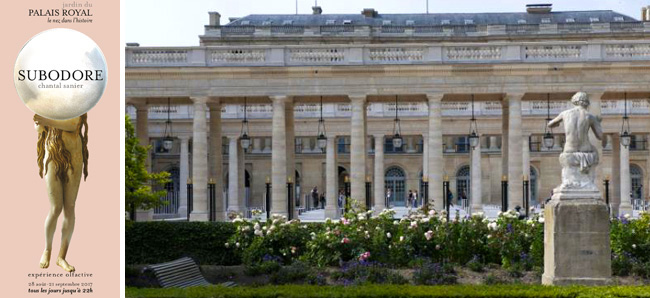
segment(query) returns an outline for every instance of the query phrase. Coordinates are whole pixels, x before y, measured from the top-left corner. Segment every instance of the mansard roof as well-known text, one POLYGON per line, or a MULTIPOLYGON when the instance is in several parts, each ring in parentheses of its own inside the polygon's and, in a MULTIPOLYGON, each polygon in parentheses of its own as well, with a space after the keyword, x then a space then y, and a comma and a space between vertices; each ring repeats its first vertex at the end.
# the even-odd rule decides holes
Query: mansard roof
POLYGON ((362 14, 299 14, 277 15, 249 15, 233 21, 225 25, 229 27, 244 26, 280 26, 284 25, 303 26, 343 25, 370 26, 428 26, 451 25, 500 25, 533 24, 594 23, 629 22, 638 22, 638 20, 623 14, 608 10, 595 10, 591 11, 566 11, 543 13, 513 12, 497 13, 442 13, 420 14, 384 14, 378 13, 371 17, 367 17, 362 14))

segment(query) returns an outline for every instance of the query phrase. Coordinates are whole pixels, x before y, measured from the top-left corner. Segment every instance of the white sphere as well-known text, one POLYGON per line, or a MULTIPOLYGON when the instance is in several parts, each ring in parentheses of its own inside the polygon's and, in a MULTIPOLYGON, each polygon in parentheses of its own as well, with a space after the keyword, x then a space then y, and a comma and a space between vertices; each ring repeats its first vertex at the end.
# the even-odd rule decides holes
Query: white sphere
POLYGON ((50 119, 63 120, 77 117, 89 111, 100 99, 105 89, 107 81, 107 68, 104 56, 100 49, 94 41, 83 33, 70 29, 58 28, 41 32, 30 39, 21 50, 16 61, 14 69, 14 83, 19 96, 27 107, 36 114, 50 119))

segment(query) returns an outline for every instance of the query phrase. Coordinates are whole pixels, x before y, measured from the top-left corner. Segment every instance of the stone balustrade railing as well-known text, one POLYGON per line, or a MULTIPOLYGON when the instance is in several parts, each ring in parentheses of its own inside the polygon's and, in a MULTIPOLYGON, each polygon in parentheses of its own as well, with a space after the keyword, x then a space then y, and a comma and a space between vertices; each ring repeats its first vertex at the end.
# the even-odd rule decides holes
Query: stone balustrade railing
POLYGON ((201 47, 126 47, 126 67, 160 67, 197 66, 201 67, 222 66, 276 66, 343 65, 404 64, 443 64, 466 63, 515 63, 560 62, 617 61, 640 60, 650 60, 650 40, 636 40, 634 41, 601 41, 579 42, 567 41, 537 42, 508 42, 484 44, 397 44, 365 45, 352 44, 336 45, 279 45, 259 46, 253 45, 201 47))
MULTIPOLYGON (((428 113, 427 105, 422 102, 404 102, 399 104, 398 113, 400 117, 426 117, 428 113)), ((471 116, 471 102, 442 102, 442 116, 471 116)), ((367 117, 384 118, 391 118, 395 116, 395 103, 370 103, 367 108, 367 117)), ((351 111, 350 104, 340 103, 325 103, 323 107, 323 116, 329 118, 351 117, 351 111)), ((483 101, 474 103, 474 112, 476 116, 490 116, 501 115, 502 104, 497 101, 483 101)), ((547 112, 547 101, 523 101, 522 106, 522 116, 545 116, 547 112)), ((247 108, 247 117, 254 119, 272 119, 272 104, 249 104, 247 108)), ((299 104, 294 107, 295 118, 320 118, 320 104, 308 103, 310 104, 299 104)), ((623 115, 625 108, 625 102, 621 100, 605 100, 601 102, 602 115, 623 115)), ((650 106, 646 100, 628 100, 627 113, 634 115, 650 115, 650 106)), ((170 105, 170 118, 175 119, 191 119, 193 115, 193 105, 170 105)), ((243 105, 230 104, 222 106, 222 119, 239 119, 244 117, 243 105)), ((167 119, 167 105, 151 105, 149 109, 149 119, 167 119)), ((568 101, 551 101, 550 106, 550 113, 552 117, 572 106, 568 101)), ((127 106, 127 114, 134 118, 136 114, 134 106, 127 106)))
POLYGON ((268 37, 272 36, 280 38, 287 37, 319 37, 323 36, 368 37, 381 37, 385 36, 442 38, 447 37, 470 37, 528 35, 536 35, 540 36, 561 34, 565 35, 590 33, 595 34, 601 34, 625 32, 647 32, 650 27, 649 22, 614 22, 608 23, 595 22, 591 23, 533 24, 485 25, 470 24, 460 25, 445 24, 435 25, 404 25, 394 24, 378 26, 373 26, 353 24, 339 24, 310 26, 298 25, 252 25, 230 26, 206 26, 204 36, 215 39, 268 37))

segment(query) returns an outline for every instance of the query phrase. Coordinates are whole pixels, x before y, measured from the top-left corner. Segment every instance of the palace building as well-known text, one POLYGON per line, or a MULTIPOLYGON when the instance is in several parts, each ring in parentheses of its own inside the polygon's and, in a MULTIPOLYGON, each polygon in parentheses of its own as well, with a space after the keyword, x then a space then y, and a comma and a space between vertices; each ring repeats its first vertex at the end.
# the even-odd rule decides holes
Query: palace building
POLYGON ((356 14, 325 14, 320 7, 313 7, 313 15, 251 15, 222 22, 218 12, 211 12, 199 46, 177 47, 143 47, 130 42, 125 49, 126 111, 134 123, 142 145, 151 145, 149 165, 152 171, 169 171, 172 175, 166 206, 137 212, 137 220, 187 217, 191 220, 225 220, 230 210, 249 216, 254 209, 295 217, 316 207, 310 193, 314 187, 325 196, 323 218, 339 216, 338 196, 341 190, 355 200, 376 210, 406 206, 409 189, 418 192, 420 206, 424 198, 438 210, 444 208, 443 184, 448 185, 451 202, 469 213, 500 205, 507 194, 507 209, 523 206, 527 196, 531 207, 544 202, 561 180, 559 158, 564 139, 562 128, 546 129, 547 119, 572 106, 569 99, 577 92, 588 93, 591 112, 602 116, 603 140, 590 136, 602 154, 596 178, 615 215, 646 208, 650 190, 650 11, 642 7, 640 20, 612 11, 553 11, 551 5, 528 5, 519 12, 475 13, 389 14, 366 8, 356 14))

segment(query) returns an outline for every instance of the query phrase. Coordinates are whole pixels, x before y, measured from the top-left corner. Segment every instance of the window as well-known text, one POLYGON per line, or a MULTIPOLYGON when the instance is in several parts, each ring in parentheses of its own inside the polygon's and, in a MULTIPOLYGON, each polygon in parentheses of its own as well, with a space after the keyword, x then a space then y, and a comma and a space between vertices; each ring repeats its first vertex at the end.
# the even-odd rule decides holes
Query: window
POLYGON ((441 25, 449 25, 450 24, 450 20, 442 20, 441 23, 441 25))
POLYGON ((415 23, 415 21, 413 20, 407 20, 406 23, 407 26, 413 26, 415 23))
POLYGON ((541 20, 541 24, 542 23, 546 24, 551 23, 551 19, 549 18, 542 18, 541 20))
POLYGON ((246 20, 242 20, 244 21, 241 21, 241 25, 243 26, 250 25, 250 21, 246 20))
POLYGON ((387 26, 387 25, 391 25, 392 21, 390 20, 383 20, 382 23, 382 25, 387 26))
POLYGON ((573 18, 568 18, 564 21, 566 21, 566 23, 575 23, 575 19, 573 18))
POLYGON ((523 19, 519 19, 518 22, 518 24, 526 24, 527 22, 527 21, 523 19))
POLYGON ((597 17, 590 17, 590 22, 593 22, 591 23, 595 22, 599 22, 599 18, 597 17))
POLYGON ((343 23, 344 25, 348 25, 352 24, 352 20, 344 20, 343 23))
POLYGON ((465 25, 469 25, 474 24, 474 21, 471 19, 467 19, 464 21, 465 25))
POLYGON ((271 25, 272 23, 272 21, 266 20, 268 21, 264 21, 263 20, 262 25, 267 26, 271 25))
POLYGON ((335 24, 335 20, 327 20, 326 23, 326 25, 334 25, 335 24))
POLYGON ((614 21, 617 22, 623 22, 624 20, 624 18, 619 16, 615 17, 614 16, 614 21))
POLYGON ((282 24, 283 25, 291 25, 293 24, 293 20, 284 20, 282 24))

